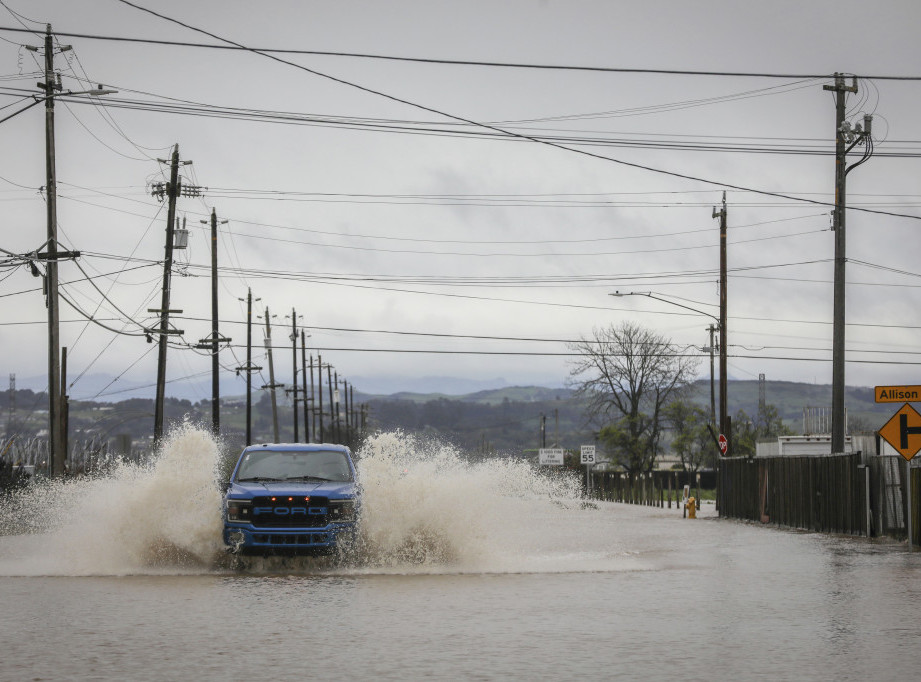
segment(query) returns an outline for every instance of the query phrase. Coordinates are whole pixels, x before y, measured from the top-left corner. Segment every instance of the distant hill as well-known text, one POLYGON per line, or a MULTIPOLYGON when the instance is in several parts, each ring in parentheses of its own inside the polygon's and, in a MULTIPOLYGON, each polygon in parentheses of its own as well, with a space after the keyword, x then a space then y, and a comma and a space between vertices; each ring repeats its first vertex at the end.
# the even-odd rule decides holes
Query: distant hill
POLYGON ((370 395, 360 394, 369 399, 384 400, 404 400, 419 403, 442 399, 447 400, 453 400, 470 403, 497 404, 507 401, 518 402, 536 402, 570 398, 572 393, 570 389, 533 386, 512 386, 503 388, 483 390, 463 395, 451 395, 443 393, 424 393, 400 392, 388 395, 370 395))
MULTIPOLYGON (((598 425, 587 425, 584 404, 569 389, 535 386, 508 386, 455 395, 438 392, 403 392, 386 395, 373 395, 355 390, 354 406, 364 405, 369 431, 398 429, 446 440, 470 452, 531 452, 541 444, 541 423, 546 444, 570 447, 593 443, 598 425)), ((136 442, 148 443, 152 433, 153 400, 147 398, 135 398, 113 402, 70 401, 70 437, 76 441, 100 438, 130 437, 136 442)), ((796 433, 802 432, 803 407, 831 407, 831 386, 779 381, 765 383, 765 400, 776 407, 787 425, 796 433)), ((16 393, 15 412, 9 409, 9 391, 0 391, 0 424, 6 434, 28 439, 47 429, 47 395, 20 388, 16 393)), ((897 406, 875 403, 872 387, 847 387, 846 402, 851 430, 877 430, 891 417, 897 406)), ((228 395, 222 401, 221 417, 222 435, 231 448, 237 447, 245 434, 245 399, 228 395)), ((741 409, 752 418, 758 413, 759 381, 729 381, 729 411, 735 418, 741 409)), ((212 418, 209 400, 191 401, 169 397, 165 403, 168 423, 186 418, 207 426, 212 418)), ((255 442, 273 441, 270 399, 265 391, 256 391, 253 396, 253 431, 255 442)), ((279 395, 279 440, 293 440, 292 408, 290 396, 279 395)), ((701 380, 693 385, 691 400, 709 409, 710 382, 701 380)))
MULTIPOLYGON (((802 430, 803 408, 808 407, 831 407, 831 385, 780 381, 765 381, 765 402, 775 406, 787 425, 798 433, 802 430)), ((896 410, 891 404, 876 404, 873 387, 845 387, 845 401, 849 423, 858 424, 875 430, 881 427, 896 410)), ((759 382, 754 380, 728 382, 728 390, 730 414, 734 416, 741 408, 750 416, 757 414, 759 398, 759 382)), ((709 406, 709 380, 696 382, 694 400, 700 404, 709 406)), ((717 410, 719 400, 717 391, 717 410)))

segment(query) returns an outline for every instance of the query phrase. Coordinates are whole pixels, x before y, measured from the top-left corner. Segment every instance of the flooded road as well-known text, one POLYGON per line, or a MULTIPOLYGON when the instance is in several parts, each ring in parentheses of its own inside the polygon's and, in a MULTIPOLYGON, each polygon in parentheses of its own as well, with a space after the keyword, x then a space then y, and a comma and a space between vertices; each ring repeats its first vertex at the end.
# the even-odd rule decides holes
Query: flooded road
MULTIPOLYGON (((127 679, 398 679, 763 679, 914 679, 921 668, 916 652, 921 604, 921 554, 907 554, 904 546, 778 530, 716 519, 707 506, 697 520, 682 519, 680 511, 604 503, 584 505, 566 484, 546 481, 528 469, 505 465, 465 465, 450 453, 425 451, 396 438, 362 457, 372 550, 349 564, 337 566, 318 560, 253 561, 239 574, 201 558, 190 546, 164 550, 163 534, 136 529, 157 552, 118 551, 131 543, 123 513, 114 522, 97 503, 95 517, 72 496, 66 502, 81 517, 40 534, 0 536, 0 637, 6 646, 0 666, 2 680, 127 679), (90 556, 68 540, 76 535, 85 543, 94 530, 98 537, 86 546, 90 556)), ((95 492, 117 500, 122 489, 151 491, 147 477, 126 476, 99 483, 95 492)), ((169 522, 187 536, 195 525, 169 522)), ((145 523, 157 526, 148 505, 145 523)))

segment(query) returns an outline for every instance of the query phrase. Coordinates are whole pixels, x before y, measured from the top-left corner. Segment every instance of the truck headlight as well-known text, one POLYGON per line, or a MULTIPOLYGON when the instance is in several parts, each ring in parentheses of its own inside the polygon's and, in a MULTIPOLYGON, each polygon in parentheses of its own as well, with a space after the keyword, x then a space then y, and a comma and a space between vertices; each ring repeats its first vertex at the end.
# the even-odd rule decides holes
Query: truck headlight
POLYGON ((355 520, 355 507, 354 500, 330 500, 329 505, 329 517, 331 521, 338 522, 351 522, 355 520))
POLYGON ((232 522, 249 522, 252 517, 252 500, 243 500, 229 499, 226 503, 227 521, 232 522))

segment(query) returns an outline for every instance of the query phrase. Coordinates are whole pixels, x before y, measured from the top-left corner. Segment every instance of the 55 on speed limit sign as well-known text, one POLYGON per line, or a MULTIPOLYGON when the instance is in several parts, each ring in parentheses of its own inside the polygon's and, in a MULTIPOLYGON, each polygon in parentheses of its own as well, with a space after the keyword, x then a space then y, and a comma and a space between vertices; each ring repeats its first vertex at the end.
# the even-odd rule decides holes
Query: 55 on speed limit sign
POLYGON ((595 453, 595 445, 581 445, 581 464, 585 465, 588 464, 596 464, 595 453))

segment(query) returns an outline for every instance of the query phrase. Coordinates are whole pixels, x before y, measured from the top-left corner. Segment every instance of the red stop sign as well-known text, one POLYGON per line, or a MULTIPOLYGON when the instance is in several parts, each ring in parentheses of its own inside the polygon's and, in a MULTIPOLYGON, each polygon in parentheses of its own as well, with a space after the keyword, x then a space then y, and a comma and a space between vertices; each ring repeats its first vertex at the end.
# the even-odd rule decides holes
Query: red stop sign
POLYGON ((728 440, 724 434, 720 434, 718 438, 718 443, 721 453, 725 455, 727 453, 728 445, 728 440))

